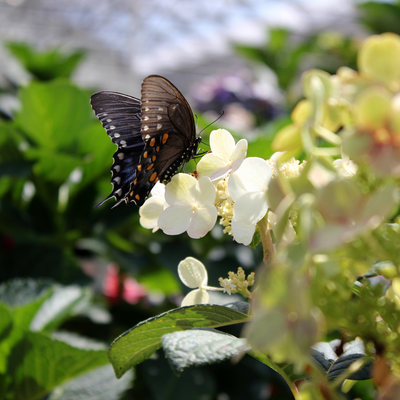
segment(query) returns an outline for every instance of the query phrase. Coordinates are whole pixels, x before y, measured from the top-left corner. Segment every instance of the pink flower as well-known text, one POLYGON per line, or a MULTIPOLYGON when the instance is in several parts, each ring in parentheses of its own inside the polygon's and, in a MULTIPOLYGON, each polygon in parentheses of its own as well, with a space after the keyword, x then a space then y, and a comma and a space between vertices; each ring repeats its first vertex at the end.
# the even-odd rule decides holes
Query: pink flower
POLYGON ((131 304, 135 304, 139 302, 141 298, 145 297, 147 295, 147 291, 133 278, 129 276, 124 279, 123 285, 122 298, 127 302, 131 304))
POLYGON ((107 268, 107 272, 103 284, 103 293, 107 298, 110 304, 114 304, 118 303, 119 299, 120 290, 119 267, 114 264, 109 264, 107 268))

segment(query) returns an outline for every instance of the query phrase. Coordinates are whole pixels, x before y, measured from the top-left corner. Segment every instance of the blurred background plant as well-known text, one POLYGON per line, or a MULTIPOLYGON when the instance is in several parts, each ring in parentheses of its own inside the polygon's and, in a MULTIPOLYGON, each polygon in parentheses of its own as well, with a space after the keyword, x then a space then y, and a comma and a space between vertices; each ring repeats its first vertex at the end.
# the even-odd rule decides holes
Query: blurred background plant
MULTIPOLYGON (((110 165, 114 147, 90 108, 89 98, 94 91, 107 89, 124 91, 139 97, 140 77, 155 73, 164 75, 185 92, 198 118, 198 129, 206 142, 210 131, 219 127, 229 128, 236 138, 246 137, 250 141, 248 156, 267 158, 275 151, 271 146, 275 133, 292 122, 290 116, 294 106, 302 98, 300 76, 308 68, 318 68, 334 74, 342 64, 356 69, 356 53, 362 39, 371 33, 399 32, 400 10, 398 3, 365 2, 355 5, 347 29, 335 29, 335 23, 295 32, 290 26, 270 28, 263 44, 236 44, 232 46, 242 59, 231 65, 232 57, 217 49, 227 61, 220 68, 190 75, 190 66, 168 69, 168 62, 158 70, 151 69, 152 62, 146 62, 144 49, 139 50, 132 65, 137 66, 143 55, 143 66, 137 75, 127 74, 118 83, 104 75, 96 80, 96 60, 84 68, 90 52, 77 47, 69 49, 49 47, 38 50, 33 38, 29 44, 13 41, 21 36, 4 33, 4 64, 0 84, 0 303, 1 308, 0 327, 0 393, 7 399, 67 399, 74 387, 73 379, 105 365, 105 350, 99 346, 94 355, 91 345, 81 342, 81 350, 94 356, 83 368, 63 374, 51 380, 26 371, 49 369, 48 355, 41 351, 49 347, 54 355, 60 352, 60 341, 69 342, 64 336, 52 334, 57 330, 73 332, 107 344, 136 323, 180 304, 183 289, 177 278, 177 264, 188 255, 207 262, 210 282, 215 282, 230 269, 236 270, 240 264, 249 273, 262 262, 262 249, 253 250, 235 243, 218 226, 201 240, 190 240, 185 234, 175 237, 149 231, 140 227, 137 207, 123 205, 111 210, 112 200, 99 209, 92 208, 110 192, 110 165), (47 310, 51 315, 44 326, 35 327, 32 321, 47 310), (65 287, 79 293, 69 301, 67 295, 53 296, 65 287), (211 126, 205 127, 223 112, 224 116, 211 126), (18 73, 10 72, 9 65, 16 66, 18 73), (78 308, 81 297, 87 299, 78 308), (60 386, 69 382, 68 390, 60 386), (85 73, 89 79, 83 84, 85 73)), ((173 375, 162 355, 140 365, 136 372, 140 379, 129 376, 117 384, 107 374, 111 386, 118 385, 106 399, 130 398, 185 399, 190 392, 193 399, 293 398, 281 378, 269 368, 246 357, 234 366, 227 362, 204 368, 187 370, 179 378, 173 375), (154 385, 154 375, 162 377, 166 384, 154 385)), ((5 19, 21 7, 23 12, 35 13, 23 2, 1 2, 3 29, 7 26, 5 19)), ((373 398, 374 389, 371 381, 356 383, 349 397, 373 398)), ((91 399, 90 391, 99 375, 94 374, 80 383, 82 399, 91 399)), ((62 350, 66 357, 89 358, 76 350, 78 340, 74 337, 62 350)), ((99 50, 102 58, 110 56, 104 47, 99 50)), ((109 17, 104 1, 103 20, 109 17)), ((200 39, 207 47, 212 39, 200 39)), ((240 326, 229 332, 239 335, 240 326)), ((187 169, 195 167, 193 160, 187 169)))

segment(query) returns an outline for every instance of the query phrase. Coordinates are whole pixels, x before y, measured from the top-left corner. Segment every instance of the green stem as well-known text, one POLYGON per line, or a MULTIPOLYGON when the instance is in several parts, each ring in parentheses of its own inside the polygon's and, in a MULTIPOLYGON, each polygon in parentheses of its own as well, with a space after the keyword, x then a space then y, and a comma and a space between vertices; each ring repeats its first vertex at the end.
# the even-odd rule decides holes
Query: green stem
POLYGON ((263 255, 263 260, 266 266, 270 262, 272 255, 274 252, 274 248, 270 231, 268 226, 267 217, 268 213, 261 221, 259 221, 257 225, 260 233, 264 257, 263 255))

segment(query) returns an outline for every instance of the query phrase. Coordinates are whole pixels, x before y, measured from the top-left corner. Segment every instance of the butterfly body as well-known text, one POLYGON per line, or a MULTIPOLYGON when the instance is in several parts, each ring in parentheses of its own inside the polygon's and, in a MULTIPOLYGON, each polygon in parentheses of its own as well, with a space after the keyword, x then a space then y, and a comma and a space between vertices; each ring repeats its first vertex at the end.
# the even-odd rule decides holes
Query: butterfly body
POLYGON ((183 163, 187 162, 196 154, 201 138, 196 137, 194 119, 191 109, 185 98, 173 84, 161 76, 153 75, 146 78, 142 84, 142 95, 141 100, 114 92, 100 92, 93 95, 91 99, 91 104, 96 114, 114 143, 119 146, 113 157, 114 161, 111 168, 113 189, 111 193, 99 206, 113 196, 117 201, 114 207, 124 201, 128 203, 134 202, 141 207, 157 180, 165 183, 169 181, 183 163))

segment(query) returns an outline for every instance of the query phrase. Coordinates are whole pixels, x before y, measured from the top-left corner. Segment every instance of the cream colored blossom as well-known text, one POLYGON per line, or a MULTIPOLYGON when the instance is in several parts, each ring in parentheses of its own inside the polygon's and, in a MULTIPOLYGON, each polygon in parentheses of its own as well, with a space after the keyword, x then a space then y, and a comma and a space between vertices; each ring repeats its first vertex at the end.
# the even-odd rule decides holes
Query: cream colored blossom
POLYGON ((178 274, 181 281, 188 287, 194 289, 186 295, 181 304, 181 306, 185 306, 197 304, 202 304, 207 303, 209 299, 209 295, 207 291, 208 276, 207 271, 205 267, 201 262, 196 259, 192 257, 188 257, 180 262, 178 266, 178 274))
POLYGON ((193 177, 187 174, 179 173, 173 177, 171 181, 166 188, 165 198, 169 205, 161 214, 158 219, 158 225, 163 232, 169 235, 177 235, 186 231, 191 238, 199 238, 204 236, 214 227, 217 217, 217 212, 214 205, 216 190, 209 177, 200 177, 198 181, 193 177))
POLYGON ((232 135, 227 131, 223 129, 214 130, 210 135, 210 143, 211 153, 206 154, 199 162, 197 168, 197 172, 199 176, 208 176, 213 181, 219 179, 229 173, 238 169, 246 156, 248 144, 246 139, 241 139, 235 146, 235 141, 232 135))
POLYGON ((228 293, 230 296, 232 293, 236 293, 236 287, 237 287, 232 281, 232 279, 226 278, 224 279, 220 279, 220 285, 222 286, 224 293, 228 293))
POLYGON ((271 169, 272 178, 276 178, 278 174, 278 166, 280 172, 286 177, 294 177, 298 176, 306 165, 306 161, 301 162, 293 157, 286 162, 277 164, 279 159, 285 152, 277 152, 272 155, 270 159, 266 160, 269 165, 271 169))
POLYGON ((151 192, 151 197, 147 199, 143 205, 139 209, 140 220, 139 221, 142 226, 147 229, 152 229, 153 234, 159 229, 158 222, 159 217, 163 211, 168 205, 165 200, 165 185, 159 182, 157 182, 151 192))

